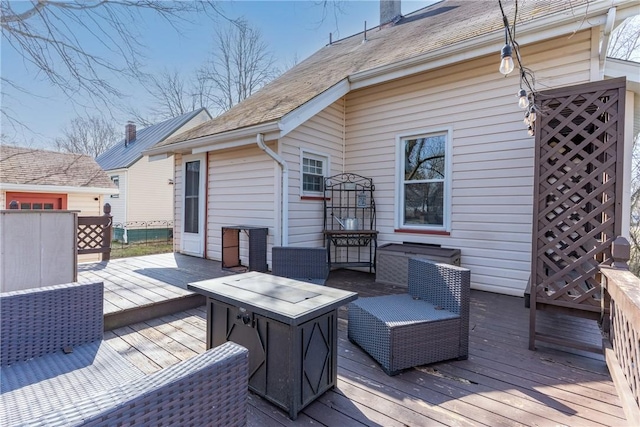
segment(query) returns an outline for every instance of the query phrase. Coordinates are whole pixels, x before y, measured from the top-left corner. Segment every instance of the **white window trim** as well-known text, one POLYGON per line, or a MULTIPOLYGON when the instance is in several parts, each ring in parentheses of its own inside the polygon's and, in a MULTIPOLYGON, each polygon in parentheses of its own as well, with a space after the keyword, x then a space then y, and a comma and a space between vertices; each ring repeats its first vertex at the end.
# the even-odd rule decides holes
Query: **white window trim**
POLYGON ((396 184, 394 214, 395 229, 423 231, 451 231, 451 209, 452 205, 451 190, 452 187, 453 127, 439 127, 396 134, 396 151, 395 170, 396 184), (444 184, 443 216, 444 218, 442 226, 425 225, 406 225, 402 224, 404 204, 404 194, 403 190, 404 182, 404 172, 401 166, 404 159, 404 150, 403 141, 409 138, 414 138, 442 133, 446 133, 447 140, 445 144, 445 156, 446 166, 444 184))
MULTIPOLYGON (((110 180, 114 183, 115 183, 114 179, 117 179, 117 183, 116 185, 119 192, 120 190, 120 176, 119 174, 117 175, 112 175, 110 176, 110 180)), ((115 194, 111 194, 110 197, 111 198, 119 198, 119 193, 115 194)))
POLYGON ((323 160, 323 178, 329 176, 329 171, 331 170, 330 163, 330 155, 326 153, 318 151, 308 149, 304 148, 300 148, 299 171, 300 174, 299 179, 299 190, 300 196, 321 197, 325 196, 323 190, 316 192, 304 191, 303 186, 303 160, 305 157, 312 158, 322 158, 319 160, 323 160))
POLYGON ((206 219, 205 214, 206 208, 205 203, 206 199, 206 183, 207 175, 206 154, 197 154, 195 155, 183 155, 182 157, 181 174, 182 172, 181 198, 180 202, 181 206, 181 211, 180 226, 182 235, 189 234, 197 234, 203 237, 206 230, 206 219), (197 161, 201 161, 201 168, 199 187, 200 185, 200 197, 203 199, 199 205, 199 216, 198 233, 188 233, 184 230, 185 224, 184 216, 185 212, 186 175, 186 164, 193 161, 197 161))

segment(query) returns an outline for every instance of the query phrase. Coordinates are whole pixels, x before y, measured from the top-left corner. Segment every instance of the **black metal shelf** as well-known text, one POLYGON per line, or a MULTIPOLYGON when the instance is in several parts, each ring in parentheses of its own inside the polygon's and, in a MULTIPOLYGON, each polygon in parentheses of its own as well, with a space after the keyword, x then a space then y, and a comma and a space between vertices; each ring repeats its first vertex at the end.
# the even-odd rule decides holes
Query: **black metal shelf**
POLYGON ((324 182, 324 226, 325 244, 327 248, 329 267, 345 267, 352 266, 369 267, 370 273, 375 267, 375 260, 377 240, 375 202, 373 195, 375 188, 371 179, 350 173, 345 173, 326 178, 324 182), (338 248, 347 248, 346 251, 339 251, 338 248))

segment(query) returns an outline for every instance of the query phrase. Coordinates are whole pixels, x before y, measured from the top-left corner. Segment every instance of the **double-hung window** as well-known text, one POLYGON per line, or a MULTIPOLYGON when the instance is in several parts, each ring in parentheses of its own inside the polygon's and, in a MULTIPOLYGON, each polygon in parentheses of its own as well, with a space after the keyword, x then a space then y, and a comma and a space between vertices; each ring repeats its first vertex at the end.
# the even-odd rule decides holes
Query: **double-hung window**
POLYGON ((328 156, 317 153, 313 153, 306 151, 302 151, 301 154, 302 196, 322 196, 324 191, 323 180, 326 175, 327 177, 328 165, 328 156))
POLYGON ((398 202, 398 228, 422 230, 447 230, 449 223, 449 211, 450 149, 450 131, 444 131, 408 136, 403 136, 398 138, 399 147, 398 152, 399 180, 400 184, 398 202))

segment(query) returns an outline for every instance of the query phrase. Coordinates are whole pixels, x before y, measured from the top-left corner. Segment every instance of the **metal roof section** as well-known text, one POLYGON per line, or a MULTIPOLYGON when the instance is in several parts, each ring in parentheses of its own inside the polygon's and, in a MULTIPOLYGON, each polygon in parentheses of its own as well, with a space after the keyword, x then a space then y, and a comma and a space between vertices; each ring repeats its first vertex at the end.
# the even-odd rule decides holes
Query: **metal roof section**
POLYGON ((196 116, 205 109, 201 108, 194 111, 136 131, 136 138, 126 144, 124 138, 115 145, 97 157, 96 160, 103 170, 112 170, 116 169, 127 168, 144 156, 143 151, 152 147, 156 144, 163 141, 196 116))

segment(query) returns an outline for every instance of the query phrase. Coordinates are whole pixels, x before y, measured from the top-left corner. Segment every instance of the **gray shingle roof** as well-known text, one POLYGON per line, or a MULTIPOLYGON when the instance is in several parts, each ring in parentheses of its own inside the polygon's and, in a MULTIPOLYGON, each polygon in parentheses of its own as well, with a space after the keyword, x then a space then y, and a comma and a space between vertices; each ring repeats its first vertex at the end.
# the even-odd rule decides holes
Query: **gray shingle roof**
POLYGON ((134 163, 142 157, 142 152, 158 143, 163 141, 177 130, 204 110, 204 107, 194 111, 136 131, 136 138, 125 147, 124 139, 97 157, 96 160, 101 167, 105 170, 110 170, 130 167, 134 163))
POLYGON ((116 188, 110 179, 91 156, 78 154, 56 152, 20 147, 1 145, 0 150, 0 183, 7 184, 67 186, 74 187, 111 188, 116 188))
MULTIPOLYGON (((504 27, 502 16, 497 1, 453 1, 445 0, 405 16, 395 25, 384 28, 373 28, 367 32, 367 41, 363 44, 363 34, 357 34, 326 46, 223 114, 190 130, 156 145, 158 147, 278 120, 351 75, 419 56, 490 33, 502 31, 504 27)), ((558 12, 569 13, 586 0, 565 1, 561 0, 519 2, 518 23, 522 24, 558 12)), ((513 2, 506 2, 505 11, 509 17, 513 16, 513 2)), ((496 54, 499 63, 499 50, 496 54)))

